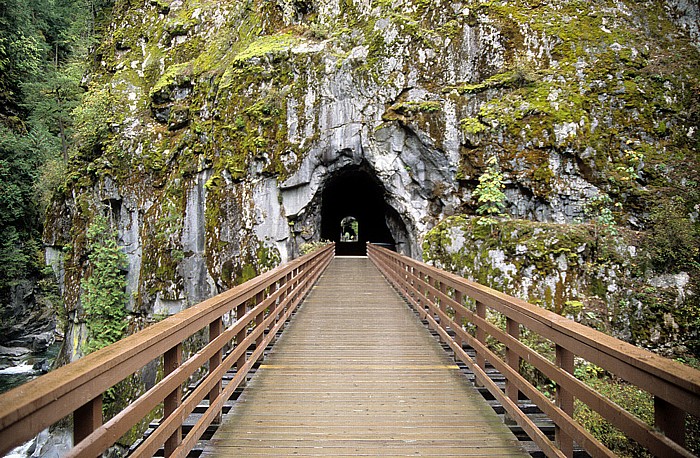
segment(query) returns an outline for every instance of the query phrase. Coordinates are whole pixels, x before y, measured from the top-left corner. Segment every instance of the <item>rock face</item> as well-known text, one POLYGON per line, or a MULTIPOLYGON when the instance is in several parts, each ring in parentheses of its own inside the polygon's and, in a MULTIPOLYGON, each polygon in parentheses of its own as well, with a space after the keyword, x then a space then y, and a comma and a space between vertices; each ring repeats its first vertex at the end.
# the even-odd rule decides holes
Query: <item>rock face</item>
POLYGON ((671 356, 697 351, 698 331, 698 317, 694 287, 687 273, 652 275, 639 266, 644 264, 644 250, 638 236, 631 231, 610 232, 610 228, 587 224, 566 225, 518 220, 505 220, 490 226, 479 225, 479 218, 459 216, 445 219, 425 236, 424 257, 429 263, 542 307, 637 345, 671 356))
POLYGON ((50 283, 44 280, 37 282, 23 281, 11 288, 11 295, 9 299, 7 308, 3 308, 0 324, 0 370, 17 366, 36 363, 36 357, 41 356, 55 340, 54 332, 56 325, 55 309, 58 302, 58 293, 50 283))
MULTIPOLYGON (((610 196, 621 221, 641 230, 660 192, 697 167, 699 86, 696 9, 690 2, 574 1, 512 2, 396 0, 279 0, 275 1, 117 0, 112 23, 97 53, 82 121, 85 132, 65 199, 50 210, 45 239, 51 253, 68 248, 56 267, 62 279, 73 356, 80 353, 81 329, 80 283, 86 267, 85 229, 98 211, 111 215, 128 258, 127 276, 131 310, 135 316, 174 313, 297 255, 304 243, 335 237, 334 221, 324 221, 324 192, 350 172, 371 182, 382 231, 360 227, 360 234, 387 234, 381 240, 412 256, 421 256, 423 235, 447 216, 475 211, 472 193, 489 157, 496 156, 506 179, 507 212, 516 218, 565 224, 591 217, 585 210, 595 196, 610 196)), ((333 216, 352 216, 350 208, 333 209, 333 216)))

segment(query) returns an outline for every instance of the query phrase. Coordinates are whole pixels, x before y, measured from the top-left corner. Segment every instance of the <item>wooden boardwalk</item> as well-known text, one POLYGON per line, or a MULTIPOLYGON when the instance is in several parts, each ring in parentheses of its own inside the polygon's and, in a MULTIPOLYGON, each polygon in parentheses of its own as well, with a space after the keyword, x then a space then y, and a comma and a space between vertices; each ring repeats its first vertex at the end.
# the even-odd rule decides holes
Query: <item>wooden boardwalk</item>
POLYGON ((336 258, 321 278, 214 436, 204 455, 209 457, 284 456, 442 456, 480 456, 485 457, 528 456, 513 435, 465 378, 417 318, 366 258, 336 258))

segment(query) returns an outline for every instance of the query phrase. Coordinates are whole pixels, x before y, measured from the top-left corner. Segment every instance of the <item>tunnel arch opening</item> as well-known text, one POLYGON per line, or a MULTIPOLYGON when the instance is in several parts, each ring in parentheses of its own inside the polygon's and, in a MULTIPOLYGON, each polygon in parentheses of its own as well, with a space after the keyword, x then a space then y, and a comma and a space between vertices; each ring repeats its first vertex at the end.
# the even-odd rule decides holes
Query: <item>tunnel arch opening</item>
POLYGON ((337 172, 327 179, 321 195, 321 238, 336 242, 336 255, 366 255, 366 242, 376 243, 396 251, 406 252, 402 248, 408 238, 406 227, 398 212, 386 202, 386 190, 382 184, 367 166, 350 166, 337 172), (359 228, 354 236, 344 238, 343 228, 348 228, 348 222, 354 220, 355 228, 359 228))

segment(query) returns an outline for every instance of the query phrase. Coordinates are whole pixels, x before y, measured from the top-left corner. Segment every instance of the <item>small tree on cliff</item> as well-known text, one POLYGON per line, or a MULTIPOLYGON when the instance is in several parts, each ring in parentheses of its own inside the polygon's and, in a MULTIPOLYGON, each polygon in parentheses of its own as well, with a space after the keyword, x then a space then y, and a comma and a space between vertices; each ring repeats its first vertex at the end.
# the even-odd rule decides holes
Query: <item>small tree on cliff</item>
POLYGON ((115 231, 110 227, 107 218, 99 214, 88 229, 87 235, 90 251, 88 258, 92 267, 92 271, 89 277, 83 281, 84 294, 82 299, 87 330, 87 339, 83 350, 87 353, 95 351, 119 340, 125 335, 128 323, 128 313, 126 307, 127 299, 126 290, 126 281, 122 269, 126 262, 125 254, 118 248, 115 231))
POLYGON ((505 195, 502 190, 505 186, 503 183, 503 176, 496 156, 493 156, 486 161, 487 167, 486 171, 479 177, 479 183, 474 191, 474 195, 477 199, 479 206, 476 211, 481 217, 477 223, 481 225, 491 225, 496 222, 495 217, 502 216, 505 205, 505 195))

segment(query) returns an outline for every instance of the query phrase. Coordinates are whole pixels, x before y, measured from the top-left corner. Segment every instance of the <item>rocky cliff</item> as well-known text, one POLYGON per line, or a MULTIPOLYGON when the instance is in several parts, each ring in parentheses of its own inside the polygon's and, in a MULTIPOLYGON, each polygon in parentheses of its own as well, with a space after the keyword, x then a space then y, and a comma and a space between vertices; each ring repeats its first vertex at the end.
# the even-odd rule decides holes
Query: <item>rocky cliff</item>
POLYGON ((422 238, 444 218, 476 211, 473 192, 489 158, 496 156, 504 177, 506 214, 515 219, 569 225, 593 219, 591 202, 604 202, 594 211, 609 211, 622 229, 650 231, 653 211, 672 197, 681 198, 683 215, 696 221, 700 87, 697 5, 687 1, 571 0, 462 1, 432 0, 117 0, 107 35, 94 54, 93 70, 84 81, 90 89, 78 114, 81 147, 73 154, 68 190, 49 210, 46 234, 47 257, 59 273, 64 294, 71 358, 79 354, 82 339, 81 282, 88 271, 86 229, 99 211, 111 217, 129 262, 124 271, 132 316, 143 317, 176 312, 296 255, 304 243, 336 237, 340 217, 365 212, 359 232, 415 257, 422 256, 422 238))

